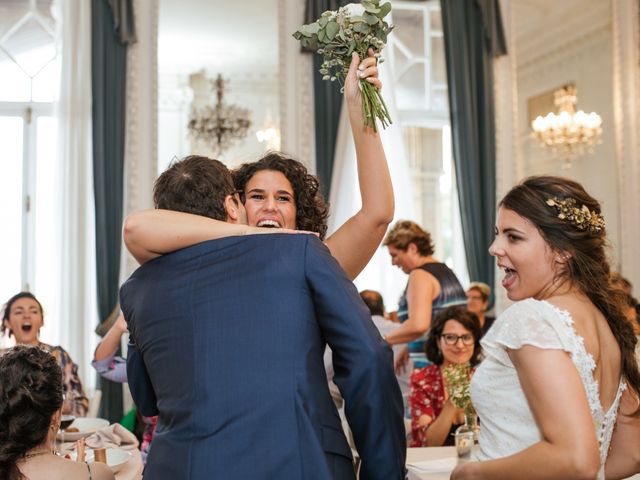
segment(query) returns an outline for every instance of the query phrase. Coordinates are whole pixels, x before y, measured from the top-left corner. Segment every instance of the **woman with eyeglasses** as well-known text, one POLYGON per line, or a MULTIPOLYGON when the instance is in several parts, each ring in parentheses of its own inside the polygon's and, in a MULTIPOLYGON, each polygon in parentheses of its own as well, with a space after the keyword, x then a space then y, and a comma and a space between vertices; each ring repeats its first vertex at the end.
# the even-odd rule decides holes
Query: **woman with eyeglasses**
POLYGON ((428 359, 434 363, 416 371, 411 375, 409 404, 411 409, 412 423, 412 447, 454 445, 454 438, 452 434, 458 426, 464 422, 464 413, 462 409, 456 408, 448 397, 443 371, 449 365, 469 363, 473 367, 479 362, 481 329, 476 315, 468 311, 463 307, 450 307, 441 312, 434 320, 425 343, 425 352, 428 359))

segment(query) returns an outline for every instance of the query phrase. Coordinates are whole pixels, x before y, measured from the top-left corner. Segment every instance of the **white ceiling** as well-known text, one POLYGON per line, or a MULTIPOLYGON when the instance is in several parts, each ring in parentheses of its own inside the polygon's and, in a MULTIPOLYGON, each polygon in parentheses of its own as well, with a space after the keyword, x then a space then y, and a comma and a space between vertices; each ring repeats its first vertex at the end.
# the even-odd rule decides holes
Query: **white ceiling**
POLYGON ((511 0, 513 33, 516 38, 516 49, 519 64, 525 63, 536 57, 542 56, 602 29, 610 28, 611 22, 611 2, 604 0, 511 0))
POLYGON ((160 0, 159 23, 158 35, 159 41, 158 58, 160 71, 164 73, 184 73, 197 71, 203 68, 216 70, 223 69, 228 72, 238 72, 267 69, 276 70, 278 65, 278 0, 160 0))

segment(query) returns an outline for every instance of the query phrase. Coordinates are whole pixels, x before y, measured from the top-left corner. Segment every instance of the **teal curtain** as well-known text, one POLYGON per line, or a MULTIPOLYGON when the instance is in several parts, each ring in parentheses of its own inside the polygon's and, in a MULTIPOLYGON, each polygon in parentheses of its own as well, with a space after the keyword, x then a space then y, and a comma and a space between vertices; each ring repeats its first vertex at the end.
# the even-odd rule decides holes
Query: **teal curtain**
MULTIPOLYGON (((337 84, 332 82, 323 81, 319 70, 322 63, 321 55, 313 53, 313 83, 314 89, 316 160, 316 173, 319 179, 322 193, 327 202, 329 198, 334 162, 335 146, 342 102, 342 95, 337 84)), ((311 23, 318 19, 323 12, 329 10, 336 10, 350 2, 346 0, 306 0, 305 23, 311 23)))
MULTIPOLYGON (((91 8, 92 48, 93 171, 94 181, 97 285, 98 311, 100 320, 106 319, 118 303, 119 273, 121 246, 125 124, 126 68, 127 43, 134 39, 132 0, 92 0, 91 8)), ((99 387, 102 391, 100 415, 112 422, 119 421, 123 414, 122 385, 99 378, 99 387)))
POLYGON ((441 0, 441 6, 444 35, 454 160, 455 164, 463 234, 468 267, 471 280, 484 282, 490 285, 494 284, 494 262, 488 251, 494 235, 496 198, 495 175, 495 132, 493 82, 493 58, 507 53, 498 0, 441 0))

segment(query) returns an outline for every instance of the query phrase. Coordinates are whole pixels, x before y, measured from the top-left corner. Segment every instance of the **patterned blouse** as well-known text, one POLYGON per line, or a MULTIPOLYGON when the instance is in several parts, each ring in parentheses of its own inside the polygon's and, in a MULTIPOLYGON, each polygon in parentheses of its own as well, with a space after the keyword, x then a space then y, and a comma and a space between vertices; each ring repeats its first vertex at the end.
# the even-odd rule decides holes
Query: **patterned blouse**
POLYGON ((437 417, 441 413, 445 399, 445 391, 441 371, 438 365, 433 364, 423 368, 415 370, 411 375, 410 382, 410 389, 409 404, 411 411, 411 447, 421 447, 426 446, 426 431, 428 427, 437 417), (428 415, 428 424, 425 426, 418 426, 418 419, 423 415, 428 415))
POLYGON ((63 390, 65 397, 65 403, 71 407, 69 412, 63 412, 78 416, 86 416, 89 405, 89 401, 84 392, 81 380, 78 375, 78 366, 72 360, 68 353, 61 346, 52 346, 43 343, 39 343, 39 347, 53 355, 57 361, 62 370, 63 376, 63 390))

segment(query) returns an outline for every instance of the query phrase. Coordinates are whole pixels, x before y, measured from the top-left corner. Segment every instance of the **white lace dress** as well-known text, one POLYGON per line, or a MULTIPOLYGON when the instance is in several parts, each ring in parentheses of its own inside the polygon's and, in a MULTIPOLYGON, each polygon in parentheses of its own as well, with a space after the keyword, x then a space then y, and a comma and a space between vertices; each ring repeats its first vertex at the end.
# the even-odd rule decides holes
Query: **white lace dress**
POLYGON ((524 345, 530 345, 545 349, 561 349, 569 353, 580 375, 586 391, 600 449, 601 466, 597 479, 604 479, 604 465, 607 455, 621 395, 626 386, 621 379, 615 399, 608 411, 604 413, 599 397, 598 383, 593 376, 595 362, 584 346, 583 338, 575 332, 570 314, 555 307, 548 302, 529 299, 511 305, 499 318, 481 341, 486 357, 477 370, 471 382, 471 396, 481 422, 478 451, 475 456, 479 460, 496 459, 514 454, 541 440, 541 435, 519 382, 517 373, 505 349, 517 349, 524 345))

